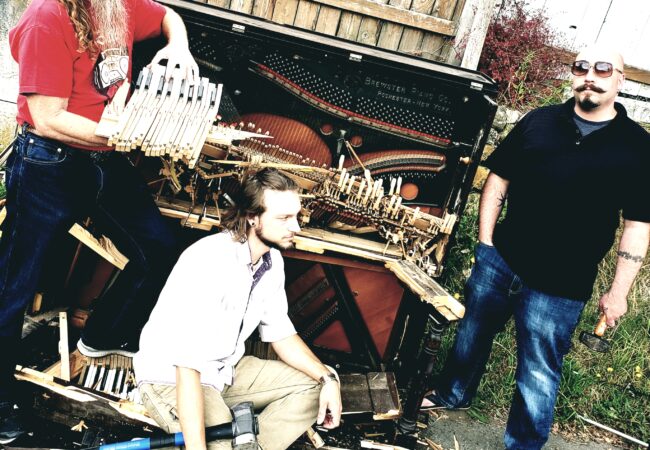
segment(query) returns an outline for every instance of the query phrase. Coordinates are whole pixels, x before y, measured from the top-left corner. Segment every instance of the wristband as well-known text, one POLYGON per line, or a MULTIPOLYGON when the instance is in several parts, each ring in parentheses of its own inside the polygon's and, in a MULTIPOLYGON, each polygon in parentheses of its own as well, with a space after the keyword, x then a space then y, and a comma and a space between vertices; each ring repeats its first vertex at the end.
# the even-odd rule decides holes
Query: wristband
POLYGON ((336 375, 335 374, 330 372, 320 377, 319 382, 322 386, 323 386, 328 383, 333 381, 338 383, 338 379, 336 375))

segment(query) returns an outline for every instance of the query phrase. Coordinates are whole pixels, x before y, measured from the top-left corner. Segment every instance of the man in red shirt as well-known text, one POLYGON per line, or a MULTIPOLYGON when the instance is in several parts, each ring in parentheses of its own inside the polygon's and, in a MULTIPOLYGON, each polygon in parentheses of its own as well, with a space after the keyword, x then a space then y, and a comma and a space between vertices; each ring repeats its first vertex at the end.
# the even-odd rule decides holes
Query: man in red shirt
POLYGON ((54 239, 67 231, 73 223, 90 215, 95 223, 129 259, 127 266, 95 308, 87 323, 78 346, 81 352, 89 356, 101 356, 111 353, 130 355, 136 350, 139 335, 173 263, 175 241, 141 179, 128 160, 108 147, 106 139, 95 135, 95 129, 105 106, 121 83, 131 78, 131 55, 134 42, 164 34, 168 43, 154 58, 152 65, 166 58, 168 78, 176 66, 191 83, 198 78, 198 68, 189 51, 186 31, 181 19, 175 12, 150 0, 33 0, 9 36, 12 55, 19 64, 18 120, 20 131, 7 165, 7 217, 3 224, 0 245, 0 408, 0 444, 6 444, 25 432, 15 409, 13 369, 16 363, 24 310, 35 294, 44 256, 54 239))

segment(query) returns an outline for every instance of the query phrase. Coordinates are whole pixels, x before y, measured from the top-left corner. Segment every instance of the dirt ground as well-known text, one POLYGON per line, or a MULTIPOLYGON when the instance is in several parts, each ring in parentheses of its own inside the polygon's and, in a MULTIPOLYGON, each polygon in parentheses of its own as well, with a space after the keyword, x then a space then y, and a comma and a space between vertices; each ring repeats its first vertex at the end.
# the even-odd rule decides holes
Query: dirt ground
MULTIPOLYGON (((430 417, 429 425, 425 433, 420 434, 441 446, 445 450, 451 449, 480 450, 500 450, 504 448, 503 442, 504 426, 495 424, 484 424, 469 417, 466 412, 446 411, 430 417)), ((594 442, 579 442, 574 440, 570 442, 561 436, 552 434, 544 449, 549 450, 622 450, 629 447, 622 447, 609 444, 594 442)))

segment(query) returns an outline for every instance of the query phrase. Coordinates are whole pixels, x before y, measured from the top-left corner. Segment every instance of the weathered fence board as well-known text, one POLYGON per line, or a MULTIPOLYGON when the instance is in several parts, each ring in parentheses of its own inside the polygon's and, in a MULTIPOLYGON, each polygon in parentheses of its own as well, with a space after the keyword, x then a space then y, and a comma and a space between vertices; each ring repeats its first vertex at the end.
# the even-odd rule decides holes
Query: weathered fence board
POLYGON ((330 7, 323 5, 321 5, 316 24, 315 31, 331 35, 335 35, 337 31, 339 24, 340 19, 342 12, 340 9, 330 7))
MULTIPOLYGON (((387 20, 382 23, 377 46, 386 49, 393 50, 397 50, 404 29, 403 22, 397 22, 397 18, 394 20, 387 20)), ((411 4, 411 0, 389 0, 388 5, 395 8, 403 13, 407 11, 411 4)))
POLYGON ((207 2, 208 4, 224 8, 228 8, 230 4, 230 0, 207 0, 207 2))
MULTIPOLYGON (((402 38, 399 44, 398 50, 410 54, 416 55, 420 52, 422 41, 424 36, 424 32, 418 29, 410 28, 405 28, 402 34, 402 38)), ((436 0, 414 0, 411 6, 411 11, 431 15, 435 1, 436 0)))
POLYGON ((298 0, 276 0, 275 6, 273 10, 272 19, 275 22, 281 24, 293 24, 295 19, 298 6, 298 0))
POLYGON ((273 7, 275 4, 275 0, 255 0, 252 11, 252 14, 255 16, 271 20, 273 12, 273 7))
POLYGON ((310 1, 300 0, 298 6, 296 15, 294 23, 294 26, 311 30, 315 27, 319 12, 320 5, 314 2, 310 1))
POLYGON ((361 23, 362 19, 362 16, 358 14, 347 12, 342 12, 338 27, 337 36, 345 39, 352 40, 356 41, 358 36, 361 23))

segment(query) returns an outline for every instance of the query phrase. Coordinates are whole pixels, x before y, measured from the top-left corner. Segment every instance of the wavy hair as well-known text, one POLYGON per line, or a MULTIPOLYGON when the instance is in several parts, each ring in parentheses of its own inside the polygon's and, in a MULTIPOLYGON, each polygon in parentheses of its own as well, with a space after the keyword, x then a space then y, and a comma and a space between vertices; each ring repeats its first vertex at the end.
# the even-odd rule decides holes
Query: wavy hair
POLYGON ((251 226, 249 223, 248 218, 252 216, 260 215, 265 212, 266 208, 264 204, 264 190, 271 190, 283 192, 286 191, 293 191, 297 192, 299 188, 295 181, 290 178, 286 175, 275 169, 266 168, 259 171, 246 174, 243 179, 238 193, 234 197, 235 204, 230 208, 225 211, 221 217, 221 225, 232 233, 233 239, 242 243, 246 241, 248 232, 251 226))
POLYGON ((58 0, 65 7, 74 28, 79 46, 78 52, 83 52, 88 51, 92 55, 98 54, 98 47, 95 41, 95 37, 93 32, 92 21, 89 13, 82 0, 58 0))

